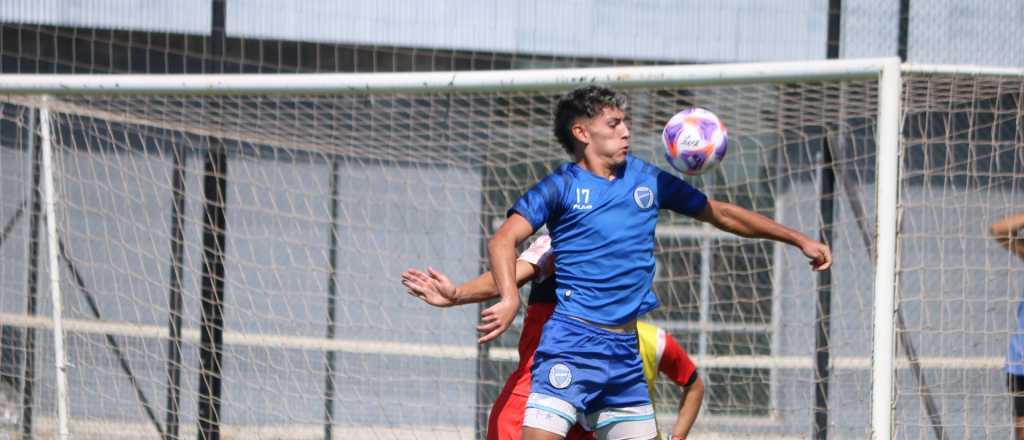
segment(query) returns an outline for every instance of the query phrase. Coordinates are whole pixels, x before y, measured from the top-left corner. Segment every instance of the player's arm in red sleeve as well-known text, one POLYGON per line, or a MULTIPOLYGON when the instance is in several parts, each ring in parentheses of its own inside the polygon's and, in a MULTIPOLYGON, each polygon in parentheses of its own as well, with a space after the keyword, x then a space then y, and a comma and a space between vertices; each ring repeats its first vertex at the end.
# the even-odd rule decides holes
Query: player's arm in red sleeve
POLYGON ((672 430, 670 440, 677 440, 686 439, 699 413, 704 393, 704 386, 697 373, 697 369, 686 352, 668 332, 664 332, 665 343, 664 348, 659 364, 659 372, 663 374, 681 387, 683 394, 678 410, 677 418, 672 430))

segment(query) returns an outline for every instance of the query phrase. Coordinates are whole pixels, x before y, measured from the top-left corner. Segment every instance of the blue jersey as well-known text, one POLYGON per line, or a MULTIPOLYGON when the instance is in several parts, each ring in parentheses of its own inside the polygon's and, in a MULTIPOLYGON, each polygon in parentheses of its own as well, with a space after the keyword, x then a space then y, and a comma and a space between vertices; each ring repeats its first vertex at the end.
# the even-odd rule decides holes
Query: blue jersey
POLYGON ((1008 353, 1007 357, 1006 372, 1018 376, 1024 376, 1024 300, 1017 305, 1017 327, 1015 331, 1011 333, 1008 353))
POLYGON ((655 265, 653 253, 658 209, 668 209, 690 216, 697 216, 707 205, 706 196, 679 178, 628 154, 625 164, 619 168, 617 178, 610 180, 596 176, 573 163, 565 164, 537 184, 519 199, 509 213, 520 213, 536 230, 546 224, 550 233, 555 257, 555 279, 557 287, 557 312, 605 325, 618 325, 628 322, 658 306, 658 301, 651 288, 655 265))

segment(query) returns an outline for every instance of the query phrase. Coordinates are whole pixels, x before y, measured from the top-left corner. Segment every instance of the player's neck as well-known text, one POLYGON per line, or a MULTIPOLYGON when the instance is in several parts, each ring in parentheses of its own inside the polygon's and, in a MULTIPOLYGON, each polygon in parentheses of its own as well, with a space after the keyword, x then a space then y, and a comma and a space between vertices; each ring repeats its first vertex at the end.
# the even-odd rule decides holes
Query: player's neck
POLYGON ((592 174, 603 179, 611 180, 616 179, 618 168, 624 164, 614 164, 610 158, 605 158, 597 156, 590 156, 582 154, 577 156, 576 164, 580 167, 586 170, 592 174))

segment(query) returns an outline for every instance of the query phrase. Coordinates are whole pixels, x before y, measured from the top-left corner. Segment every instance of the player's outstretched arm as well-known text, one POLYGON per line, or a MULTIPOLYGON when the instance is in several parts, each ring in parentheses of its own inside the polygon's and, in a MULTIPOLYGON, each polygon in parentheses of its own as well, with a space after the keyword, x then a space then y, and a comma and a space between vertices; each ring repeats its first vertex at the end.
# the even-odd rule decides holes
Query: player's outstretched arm
POLYGON ((1019 231, 1024 229, 1024 212, 1006 217, 997 221, 991 225, 990 231, 994 239, 1009 250, 1016 254, 1020 258, 1024 259, 1024 238, 1020 237, 1019 231))
MULTIPOLYGON (((445 274, 429 267, 426 273, 414 268, 407 269, 402 275, 402 284, 407 288, 407 293, 418 298, 431 305, 438 307, 448 307, 458 305, 477 303, 499 297, 492 273, 488 271, 455 287, 445 274)), ((528 262, 517 259, 515 268, 517 284, 520 287, 537 275, 537 268, 528 262)))
POLYGON ((816 271, 823 271, 828 269, 832 263, 831 251, 827 245, 811 239, 800 232, 788 228, 762 215, 733 204, 709 199, 705 209, 695 218, 711 224, 721 230, 745 237, 769 239, 789 244, 798 247, 809 258, 812 269, 816 271))
POLYGON ((517 213, 512 213, 488 243, 488 252, 493 276, 500 298, 499 302, 485 310, 481 314, 481 322, 477 329, 482 335, 477 341, 483 343, 491 341, 508 329, 518 311, 520 303, 518 287, 515 280, 516 246, 528 237, 534 232, 533 227, 523 216, 517 213))
POLYGON ((683 396, 680 402, 676 421, 672 429, 670 440, 685 440, 689 433, 699 413, 704 395, 704 384, 698 376, 695 381, 689 385, 681 387, 683 391, 683 396))

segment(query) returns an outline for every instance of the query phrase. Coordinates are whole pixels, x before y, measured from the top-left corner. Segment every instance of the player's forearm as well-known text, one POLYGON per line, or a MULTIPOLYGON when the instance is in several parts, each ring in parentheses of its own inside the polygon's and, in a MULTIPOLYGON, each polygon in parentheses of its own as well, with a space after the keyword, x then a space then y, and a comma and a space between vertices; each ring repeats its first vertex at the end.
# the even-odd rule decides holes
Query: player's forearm
POLYGON ((504 234, 500 231, 488 242, 488 250, 490 262, 492 270, 492 278, 498 294, 502 300, 509 300, 518 299, 518 290, 515 278, 515 268, 516 256, 515 247, 516 245, 514 237, 509 234, 504 234))
MULTIPOLYGON (((499 295, 493 273, 489 271, 456 287, 455 300, 458 305, 481 302, 499 297, 499 295)), ((515 275, 517 287, 520 287, 531 279, 534 275, 536 271, 532 264, 521 260, 516 260, 515 265, 515 275)))
POLYGON ((492 272, 488 271, 471 280, 465 282, 456 287, 455 297, 455 301, 458 305, 481 302, 498 297, 497 289, 492 272))
POLYGON ((684 390, 684 396, 680 403, 676 421, 672 430, 672 440, 679 439, 686 439, 699 413, 703 398, 704 390, 703 384, 699 378, 684 390))
POLYGON ((724 231, 749 238, 769 239, 797 246, 810 238, 801 233, 786 227, 760 214, 730 203, 709 201, 708 210, 699 219, 710 223, 724 231))

